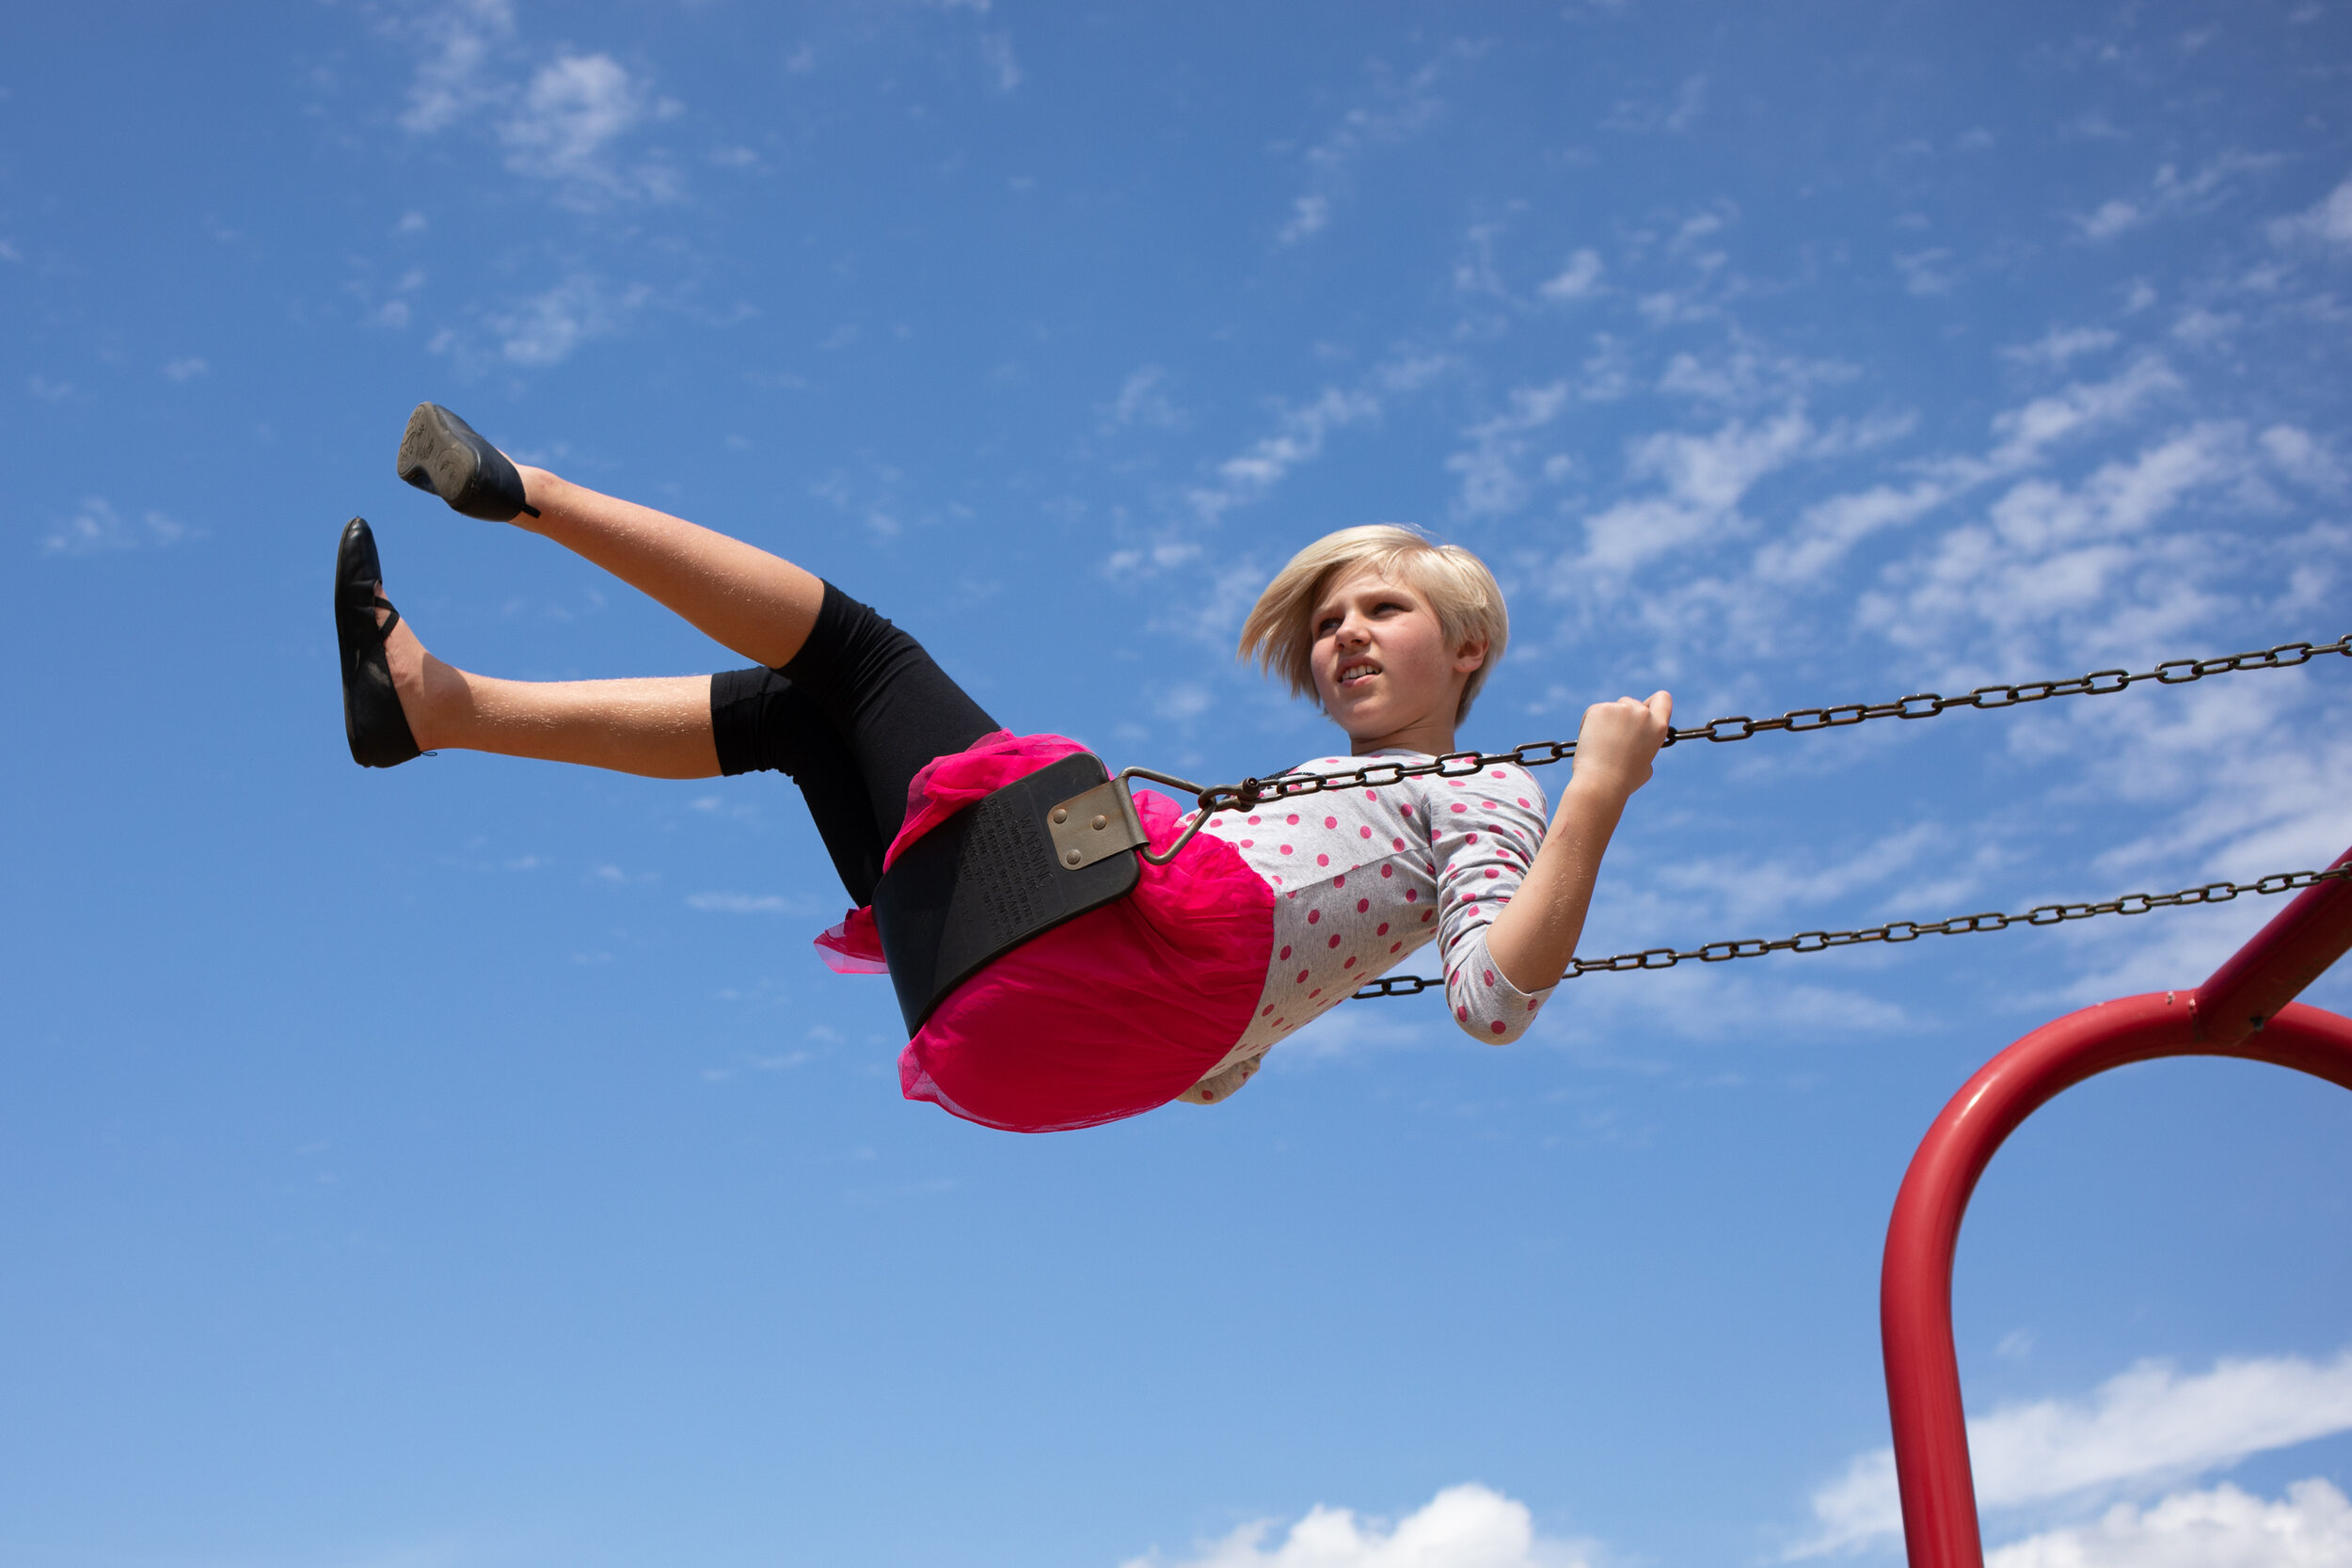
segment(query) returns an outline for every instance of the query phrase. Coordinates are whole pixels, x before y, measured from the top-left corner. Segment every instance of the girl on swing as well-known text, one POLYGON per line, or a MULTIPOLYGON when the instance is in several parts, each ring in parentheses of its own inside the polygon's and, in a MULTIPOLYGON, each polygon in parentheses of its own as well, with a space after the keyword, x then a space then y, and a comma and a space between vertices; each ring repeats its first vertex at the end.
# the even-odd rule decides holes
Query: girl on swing
MULTIPOLYGON (((1338 791, 1216 815, 1168 866, 1144 864, 1135 892, 1031 939, 967 979, 937 1006, 900 1056, 902 1092, 989 1127, 1034 1132, 1096 1125, 1169 1102, 1221 1102, 1255 1074, 1269 1048, 1434 938, 1454 1018, 1473 1038, 1505 1044, 1526 1031, 1572 958, 1604 851, 1629 798, 1645 783, 1671 720, 1669 693, 1590 706, 1557 812, 1522 768, 1338 791)), ((755 667, 705 676, 525 684, 471 674, 434 657, 382 595, 382 570, 368 524, 353 519, 338 551, 335 605, 348 741, 357 763, 389 768, 429 750, 470 750, 685 780, 774 769, 795 780, 856 911, 818 941, 836 970, 881 968, 867 904, 897 851, 969 802, 1082 748, 1062 736, 1010 736, 901 629, 804 569, 742 542, 510 461, 450 411, 426 403, 413 414, 398 450, 399 475, 467 515, 544 534, 653 597, 755 667)), ((1340 771, 1374 756, 1414 761, 1455 751, 1455 729, 1505 647, 1508 619, 1496 579, 1470 552, 1381 524, 1339 531, 1300 550, 1265 589, 1244 625, 1239 649, 1311 698, 1345 733, 1348 754, 1311 758, 1295 771, 1340 771)), ((1136 795, 1155 853, 1188 821, 1162 796, 1136 795)))

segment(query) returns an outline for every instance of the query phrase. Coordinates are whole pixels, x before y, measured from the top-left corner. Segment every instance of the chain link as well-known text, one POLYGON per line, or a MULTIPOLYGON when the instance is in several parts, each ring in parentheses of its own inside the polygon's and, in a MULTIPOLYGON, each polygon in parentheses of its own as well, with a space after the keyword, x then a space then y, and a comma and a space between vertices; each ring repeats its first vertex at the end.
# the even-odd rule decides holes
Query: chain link
MULTIPOLYGON (((1783 952, 1809 953, 1876 942, 1906 942, 1929 935, 1953 935, 2002 930, 2015 925, 2041 927, 2110 914, 2136 915, 2158 909, 2229 902, 2243 894, 2273 895, 2304 889, 2326 881, 2352 879, 2352 861, 2325 869, 2273 874, 2247 883, 2216 882, 2166 894, 2136 894, 2103 902, 2045 904, 2020 914, 1984 912, 1934 921, 1899 921, 1855 930, 1803 932, 1778 940, 1747 939, 1713 942, 1693 949, 1655 948, 1599 958, 1573 958, 1564 980, 1595 973, 1669 969, 1689 961, 1710 963, 1783 952)), ((1384 976, 1351 994, 1355 1000, 1410 995, 1444 986, 1440 976, 1384 976)))
MULTIPOLYGON (((2106 669, 2074 678, 1983 686, 1963 695, 1915 694, 1895 701, 1792 710, 1776 718, 1724 717, 1700 725, 1671 730, 1664 745, 1698 740, 1721 743, 1743 740, 1767 732, 1808 733, 1849 726, 1878 719, 1929 720, 1955 708, 1995 710, 2068 696, 2115 694, 2146 681, 2167 686, 2186 685, 2213 675, 2298 666, 2326 654, 2352 655, 2352 633, 2328 644, 2295 642, 2217 657, 2169 660, 2142 673, 2106 669)), ((1419 763, 1382 762, 1331 773, 1292 773, 1204 789, 1197 797, 1201 816, 1342 788, 1387 786, 1418 776, 1465 777, 1500 763, 1534 768, 1574 757, 1576 741, 1532 741, 1503 752, 1450 753, 1419 763)))

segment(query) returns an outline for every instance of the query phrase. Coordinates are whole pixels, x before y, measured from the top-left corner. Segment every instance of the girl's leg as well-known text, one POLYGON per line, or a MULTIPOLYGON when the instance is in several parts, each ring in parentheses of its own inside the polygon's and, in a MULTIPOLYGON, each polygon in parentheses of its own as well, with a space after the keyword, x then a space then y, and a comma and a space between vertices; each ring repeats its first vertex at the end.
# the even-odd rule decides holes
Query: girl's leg
POLYGON ((735 652, 780 673, 808 696, 844 746, 866 790, 877 829, 885 844, 903 820, 907 788, 916 770, 936 757, 959 751, 999 726, 933 663, 914 638, 807 571, 764 550, 645 506, 602 495, 540 468, 516 466, 530 504, 540 516, 517 515, 515 524, 553 539, 638 588, 735 652))
POLYGON ((642 591, 738 655, 772 670, 790 661, 805 641, 823 600, 823 581, 801 567, 748 544, 643 505, 602 495, 543 469, 517 466, 530 501, 540 517, 517 516, 515 524, 548 537, 642 591))
POLYGON ((722 772, 711 723, 710 677, 701 676, 570 682, 520 682, 485 677, 459 670, 431 656, 403 618, 386 641, 386 657, 410 730, 421 750, 458 749, 579 764, 650 777, 676 779, 708 778, 722 772))
POLYGON ((797 783, 843 883, 855 904, 868 904, 881 873, 887 839, 874 817, 873 795, 851 752, 811 693, 771 670, 757 669, 706 676, 545 683, 501 680, 462 671, 429 655, 404 617, 386 641, 386 654, 405 716, 421 750, 461 749, 592 766, 647 777, 694 779, 763 770, 784 771, 797 783))

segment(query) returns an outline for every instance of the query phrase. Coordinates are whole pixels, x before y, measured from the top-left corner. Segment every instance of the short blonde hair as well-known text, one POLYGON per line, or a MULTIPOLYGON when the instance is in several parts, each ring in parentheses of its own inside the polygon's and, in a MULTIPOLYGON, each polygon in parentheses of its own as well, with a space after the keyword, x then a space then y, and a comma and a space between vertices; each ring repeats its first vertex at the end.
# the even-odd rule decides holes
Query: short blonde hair
POLYGON ((1451 650, 1480 640, 1486 643, 1485 662, 1468 677, 1455 718, 1462 720, 1505 649, 1509 632, 1507 610, 1496 578, 1475 554, 1458 546, 1434 544, 1419 532, 1396 524, 1373 524, 1342 530, 1320 538, 1294 556, 1261 594, 1242 628, 1237 656, 1284 678, 1294 694, 1319 700, 1312 675, 1311 652, 1316 639, 1311 618, 1324 593, 1337 578, 1367 567, 1384 578, 1408 585, 1427 598, 1438 616, 1441 636, 1451 650))

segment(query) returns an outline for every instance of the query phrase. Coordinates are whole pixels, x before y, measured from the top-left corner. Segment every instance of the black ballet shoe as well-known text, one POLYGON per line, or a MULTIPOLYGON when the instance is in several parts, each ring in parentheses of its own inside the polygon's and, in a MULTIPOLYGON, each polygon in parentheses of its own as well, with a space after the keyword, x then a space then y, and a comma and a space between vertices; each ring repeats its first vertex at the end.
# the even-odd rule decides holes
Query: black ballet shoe
POLYGON ((541 514, 527 504, 525 487, 514 465, 456 415, 439 405, 425 402, 417 406, 405 430, 396 459, 398 477, 414 486, 434 493, 462 515, 491 521, 511 521, 522 514, 536 518, 541 514))
POLYGON ((334 602, 347 738, 354 761, 363 767, 390 768, 421 754, 399 701, 385 655, 385 643, 399 618, 397 610, 380 595, 381 570, 378 553, 367 521, 354 517, 343 531, 338 552, 334 602), (378 608, 390 612, 380 626, 374 617, 378 608))

